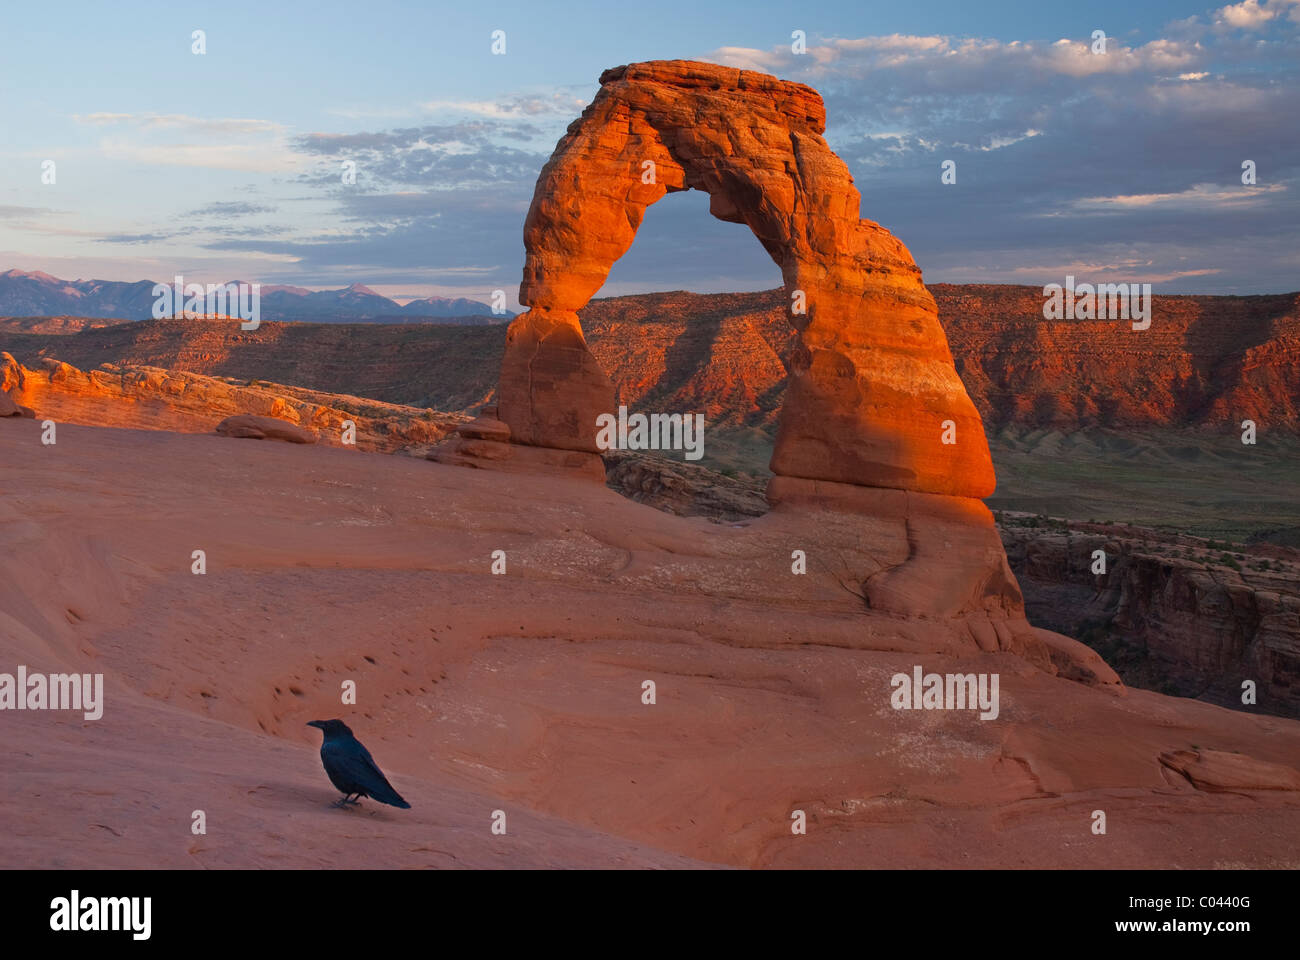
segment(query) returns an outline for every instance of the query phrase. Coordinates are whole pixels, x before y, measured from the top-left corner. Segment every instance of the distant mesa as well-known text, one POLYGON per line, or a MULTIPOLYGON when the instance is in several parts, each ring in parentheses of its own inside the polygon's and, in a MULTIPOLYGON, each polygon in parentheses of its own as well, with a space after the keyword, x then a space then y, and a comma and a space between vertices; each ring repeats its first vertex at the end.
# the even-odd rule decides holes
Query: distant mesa
MULTIPOLYGON (((447 322, 484 324, 508 322, 514 315, 510 310, 496 315, 487 303, 465 298, 427 297, 401 305, 357 282, 342 289, 313 291, 297 286, 265 285, 260 288, 260 320, 287 322, 377 322, 400 323, 436 320, 447 322)), ((38 271, 26 272, 13 269, 0 274, 0 317, 42 317, 64 315, 102 319, 145 320, 153 318, 155 281, 122 282, 91 280, 62 280, 38 271)))
MULTIPOLYGON (((1252 296, 1154 296, 1155 324, 1143 334, 1109 321, 1045 321, 1040 287, 930 284, 958 371, 989 432, 1029 426, 1071 432, 1086 428, 1194 427, 1214 432, 1250 416, 1274 431, 1300 432, 1300 293, 1252 296)), ((86 370, 108 362, 310 385, 317 390, 447 411, 472 411, 495 397, 506 325, 367 324, 359 342, 348 325, 284 325, 276 335, 286 348, 271 353, 234 323, 191 324, 128 323, 65 316, 0 319, 4 348, 27 360, 51 354, 86 370), (364 364, 356 362, 359 350, 375 351, 364 364)), ((641 410, 701 410, 713 438, 723 430, 762 431, 764 444, 777 423, 798 335, 789 322, 786 293, 780 290, 725 294, 656 293, 592 300, 579 314, 586 344, 614 385, 618 402, 641 410)), ((758 456, 745 469, 760 467, 758 456)))

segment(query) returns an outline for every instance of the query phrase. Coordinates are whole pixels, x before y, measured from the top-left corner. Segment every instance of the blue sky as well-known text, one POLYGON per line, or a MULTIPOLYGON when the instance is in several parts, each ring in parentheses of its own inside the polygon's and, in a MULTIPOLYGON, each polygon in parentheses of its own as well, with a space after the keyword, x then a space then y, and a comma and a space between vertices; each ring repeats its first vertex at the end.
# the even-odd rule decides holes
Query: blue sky
MULTIPOLYGON (((567 125, 595 94, 602 69, 635 60, 689 57, 770 72, 815 86, 828 102, 828 140, 856 176, 864 215, 903 238, 930 281, 1060 283, 1068 271, 1083 279, 1149 282, 1167 292, 1258 293, 1300 289, 1300 0, 1251 0, 1222 7, 1188 3, 687 3, 606 3, 80 3, 6 10, 0 83, 0 267, 43 271, 65 278, 247 280, 320 287, 362 282, 391 296, 462 295, 484 300, 499 287, 515 302, 523 257, 522 222, 538 171, 567 125), (1256 161, 1258 181, 1252 188, 1239 180, 1242 159, 1256 161), (1087 49, 1096 28, 1110 37, 1104 58, 1087 49), (940 185, 940 163, 957 161, 957 185, 940 185), (342 159, 357 161, 357 184, 339 182, 342 159), (808 54, 791 53, 790 33, 805 30, 808 54), (506 31, 506 55, 491 55, 491 32, 506 31), (190 52, 195 29, 206 31, 206 55, 190 52), (56 161, 56 183, 40 182, 44 160, 56 161)), ((682 288, 703 292, 777 287, 780 274, 745 227, 710 219, 705 196, 672 195, 650 210, 636 242, 612 272, 603 294, 682 288)))

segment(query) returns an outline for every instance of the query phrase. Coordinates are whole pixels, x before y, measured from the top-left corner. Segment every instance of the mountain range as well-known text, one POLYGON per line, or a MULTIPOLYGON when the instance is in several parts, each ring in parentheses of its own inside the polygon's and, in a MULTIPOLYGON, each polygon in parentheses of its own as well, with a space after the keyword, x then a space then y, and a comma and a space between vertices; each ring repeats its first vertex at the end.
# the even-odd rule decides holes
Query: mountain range
MULTIPOLYGON (((507 322, 514 313, 493 314, 489 304, 465 298, 431 297, 413 300, 403 305, 358 283, 341 289, 314 291, 295 286, 263 285, 260 290, 260 317, 261 321, 368 322, 403 323, 434 319, 445 322, 482 324, 507 322)), ((0 317, 71 316, 144 321, 153 317, 155 281, 122 282, 95 280, 63 280, 41 272, 6 271, 0 274, 0 317)))

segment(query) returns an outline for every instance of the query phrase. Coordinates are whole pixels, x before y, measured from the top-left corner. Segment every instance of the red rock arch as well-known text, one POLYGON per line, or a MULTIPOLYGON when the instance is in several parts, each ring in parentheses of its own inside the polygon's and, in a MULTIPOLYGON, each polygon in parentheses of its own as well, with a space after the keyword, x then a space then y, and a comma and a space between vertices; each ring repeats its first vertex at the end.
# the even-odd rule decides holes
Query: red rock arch
POLYGON ((957 374, 933 301, 907 248, 883 227, 859 217, 859 195, 846 166, 826 145, 823 101, 812 88, 758 73, 687 61, 655 61, 606 70, 598 95, 563 137, 539 177, 523 231, 527 256, 519 299, 531 309, 511 322, 501 372, 497 414, 518 444, 595 452, 596 417, 614 409, 613 387, 587 348, 576 313, 602 286, 613 264, 630 247, 646 208, 673 190, 698 189, 710 193, 710 213, 725 221, 747 224, 781 270, 788 296, 803 291, 807 313, 790 315, 799 336, 771 467, 777 475, 968 497, 988 497, 996 483, 981 420, 957 374), (953 421, 956 443, 944 444, 945 421, 953 421), (643 182, 647 161, 653 161, 653 183, 643 182))

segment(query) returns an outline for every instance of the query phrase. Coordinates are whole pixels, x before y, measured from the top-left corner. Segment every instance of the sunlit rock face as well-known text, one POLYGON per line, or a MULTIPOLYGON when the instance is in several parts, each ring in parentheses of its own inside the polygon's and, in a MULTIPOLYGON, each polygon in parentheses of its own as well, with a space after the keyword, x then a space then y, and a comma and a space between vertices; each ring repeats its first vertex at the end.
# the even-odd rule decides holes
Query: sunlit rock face
POLYGON ((669 192, 696 188, 709 193, 714 217, 748 225, 781 270, 798 338, 771 469, 779 475, 966 497, 987 497, 996 484, 981 420, 959 379, 932 299, 907 248, 880 225, 859 218, 859 197, 847 168, 824 141, 825 109, 816 90, 767 75, 688 61, 658 61, 613 68, 602 75, 600 92, 560 142, 540 176, 523 231, 527 255, 519 300, 531 308, 511 325, 500 380, 500 415, 517 443, 594 452, 596 417, 614 408, 611 382, 587 349, 577 314, 604 282, 614 262, 629 249, 647 207, 669 192))

